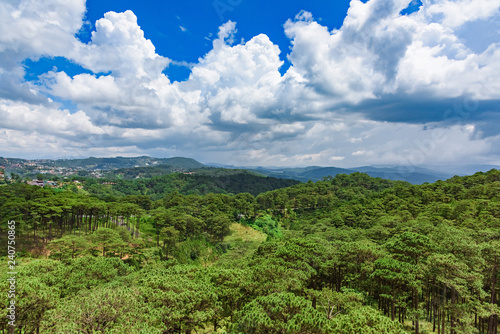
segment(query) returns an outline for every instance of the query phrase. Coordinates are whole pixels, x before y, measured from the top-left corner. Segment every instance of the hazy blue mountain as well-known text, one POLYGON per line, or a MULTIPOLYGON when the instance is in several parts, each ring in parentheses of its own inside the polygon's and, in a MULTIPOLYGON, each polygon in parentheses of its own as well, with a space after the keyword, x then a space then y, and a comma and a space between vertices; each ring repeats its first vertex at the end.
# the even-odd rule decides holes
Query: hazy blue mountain
POLYGON ((440 180, 446 180, 454 176, 456 174, 442 172, 420 167, 408 166, 394 166, 390 167, 374 166, 366 166, 362 167, 352 168, 357 171, 366 173, 373 177, 380 177, 385 179, 406 181, 415 184, 421 184, 427 182, 431 183, 440 180))
POLYGON ((201 168, 205 167, 205 165, 195 160, 190 158, 178 157, 175 157, 171 158, 162 159, 161 163, 167 165, 173 166, 174 167, 178 167, 186 169, 194 169, 201 168))
POLYGON ((482 172, 486 172, 492 169, 500 170, 500 165, 475 164, 471 164, 467 165, 430 165, 426 167, 436 171, 448 172, 457 175, 461 176, 466 175, 471 175, 475 173, 480 171, 482 172))
POLYGON ((312 169, 314 170, 309 170, 303 173, 301 173, 301 176, 313 180, 320 180, 324 178, 322 177, 329 176, 334 176, 338 174, 351 174, 357 171, 353 169, 348 169, 333 167, 320 167, 322 168, 312 169))
POLYGON ((275 169, 257 168, 253 170, 267 176, 282 178, 289 178, 298 180, 304 182, 321 180, 325 177, 332 176, 339 174, 350 174, 356 172, 366 173, 373 177, 380 177, 385 179, 406 181, 415 184, 421 184, 427 182, 434 182, 438 180, 445 180, 455 175, 451 173, 446 173, 425 168, 408 166, 367 166, 352 168, 325 167, 312 166, 308 167, 275 169))
POLYGON ((322 179, 322 176, 318 178, 319 177, 304 175, 303 174, 319 169, 324 167, 312 166, 307 167, 287 168, 273 168, 257 167, 253 167, 253 169, 248 169, 255 172, 266 176, 285 179, 294 179, 299 181, 306 182, 309 180, 314 180, 314 181, 322 179))
POLYGON ((237 169, 241 168, 243 167, 238 167, 233 165, 229 165, 220 163, 212 162, 208 162, 210 163, 204 163, 205 166, 209 167, 220 168, 237 169))

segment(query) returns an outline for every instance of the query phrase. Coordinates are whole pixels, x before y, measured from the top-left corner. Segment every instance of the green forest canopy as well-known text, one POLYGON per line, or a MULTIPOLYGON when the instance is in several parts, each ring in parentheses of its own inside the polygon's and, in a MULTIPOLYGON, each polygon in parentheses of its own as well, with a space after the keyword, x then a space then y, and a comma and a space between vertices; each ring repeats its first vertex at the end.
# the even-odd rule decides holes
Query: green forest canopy
MULTIPOLYGON (((19 333, 290 333, 497 333, 500 308, 498 299, 500 255, 500 171, 493 171, 420 185, 369 177, 365 174, 339 175, 322 181, 299 184, 254 195, 243 192, 235 195, 222 193, 157 192, 163 197, 155 199, 143 194, 115 194, 113 200, 66 191, 16 184, 0 186, 1 235, 5 240, 7 220, 16 220, 19 245, 17 324, 19 333), (265 243, 251 237, 245 225, 268 235, 265 243)), ((6 258, 2 258, 1 294, 6 296, 6 258)), ((0 330, 7 330, 6 317, 1 317, 0 330)))

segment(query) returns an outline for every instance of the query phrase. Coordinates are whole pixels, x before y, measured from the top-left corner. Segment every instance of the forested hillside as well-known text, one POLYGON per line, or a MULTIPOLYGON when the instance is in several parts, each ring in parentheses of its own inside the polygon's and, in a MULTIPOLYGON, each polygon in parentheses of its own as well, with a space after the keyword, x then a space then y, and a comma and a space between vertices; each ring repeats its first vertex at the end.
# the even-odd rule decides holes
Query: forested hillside
MULTIPOLYGON (((155 200, 162 198, 167 194, 175 191, 186 195, 190 194, 201 195, 211 193, 232 193, 234 194, 246 192, 257 195, 263 192, 286 187, 300 183, 299 181, 287 179, 280 179, 272 177, 266 177, 243 170, 237 170, 209 168, 207 169, 202 169, 187 173, 173 173, 165 175, 132 179, 102 179, 79 177, 75 178, 82 186, 84 191, 80 191, 80 193, 88 193, 97 197, 108 201, 112 201, 126 195, 146 195, 155 200)), ((76 187, 73 185, 70 189, 77 192, 76 187)), ((146 169, 153 172, 156 168, 146 169)), ((128 170, 128 172, 134 171, 138 169, 128 170)))
MULTIPOLYGON (((500 171, 493 171, 421 185, 385 180, 358 173, 337 176, 253 195, 247 192, 232 194, 188 191, 198 183, 179 179, 176 188, 159 191, 161 198, 142 193, 124 195, 116 183, 116 193, 104 200, 91 195, 90 183, 86 193, 16 184, 0 186, 1 243, 6 245, 7 221, 16 220, 18 266, 16 306, 18 333, 371 333, 434 333, 445 334, 474 333, 498 333, 500 252, 500 171)), ((7 257, 2 257, 0 293, 7 294, 7 257)), ((225 182, 235 190, 253 186, 243 175, 241 179, 225 182)), ((0 330, 7 330, 6 316, 1 316, 0 330)))

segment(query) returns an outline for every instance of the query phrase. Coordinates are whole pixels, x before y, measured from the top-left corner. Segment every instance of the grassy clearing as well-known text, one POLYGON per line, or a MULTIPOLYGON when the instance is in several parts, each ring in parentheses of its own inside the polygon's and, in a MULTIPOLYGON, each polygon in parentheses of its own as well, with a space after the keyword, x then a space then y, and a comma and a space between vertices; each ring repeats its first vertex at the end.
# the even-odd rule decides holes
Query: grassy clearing
POLYGON ((243 225, 238 223, 234 223, 230 226, 231 234, 225 237, 224 241, 228 243, 241 242, 241 241, 248 242, 256 242, 261 243, 265 241, 267 237, 265 233, 258 231, 248 226, 243 225))
POLYGON ((256 230, 248 226, 243 225, 238 223, 234 223, 230 226, 231 234, 225 237, 224 242, 230 244, 231 250, 227 253, 220 257, 219 262, 229 261, 249 256, 257 249, 260 244, 266 240, 267 236, 265 233, 256 230))

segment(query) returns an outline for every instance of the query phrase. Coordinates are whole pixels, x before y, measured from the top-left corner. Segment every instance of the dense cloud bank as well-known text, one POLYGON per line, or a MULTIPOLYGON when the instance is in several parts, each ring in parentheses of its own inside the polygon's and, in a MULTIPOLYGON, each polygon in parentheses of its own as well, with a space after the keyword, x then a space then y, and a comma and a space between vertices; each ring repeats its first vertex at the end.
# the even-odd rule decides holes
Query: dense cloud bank
POLYGON ((97 21, 89 43, 83 43, 75 36, 84 23, 85 1, 33 0, 0 2, 0 142, 5 156, 63 157, 97 155, 189 155, 205 161, 214 160, 234 164, 296 165, 300 164, 355 165, 374 163, 447 163, 474 159, 479 162, 500 163, 498 129, 500 90, 500 40, 497 33, 484 36, 480 46, 471 35, 500 30, 500 0, 425 1, 418 11, 404 15, 400 13, 410 4, 410 0, 390 0, 352 1, 342 27, 336 31, 320 24, 311 13, 303 11, 284 23, 284 33, 291 41, 291 50, 281 50, 264 33, 237 44, 237 23, 229 21, 220 26, 211 50, 192 65, 189 79, 173 83, 163 72, 173 61, 166 55, 159 55, 138 24, 136 15, 131 11, 121 13, 109 12, 97 21), (41 57, 63 57, 89 72, 71 76, 55 68, 33 81, 25 81, 22 61, 41 57), (292 65, 283 75, 280 71, 286 57, 292 65))

